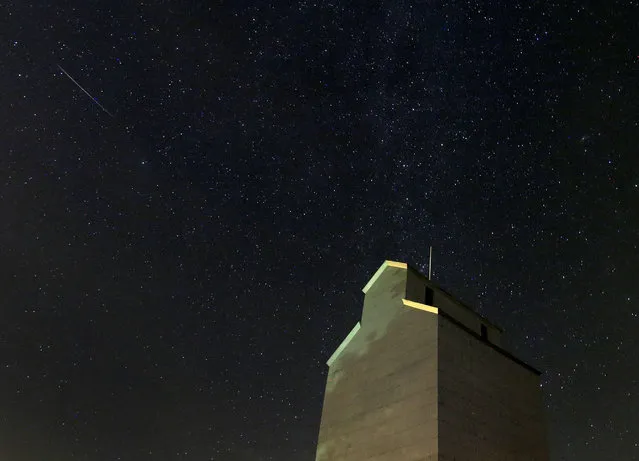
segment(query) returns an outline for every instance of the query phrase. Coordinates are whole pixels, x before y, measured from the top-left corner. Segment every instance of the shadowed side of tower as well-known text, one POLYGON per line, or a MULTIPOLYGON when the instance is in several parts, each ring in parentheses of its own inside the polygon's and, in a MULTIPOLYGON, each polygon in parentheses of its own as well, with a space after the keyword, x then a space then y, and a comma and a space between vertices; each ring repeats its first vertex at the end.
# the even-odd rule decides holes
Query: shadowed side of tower
POLYGON ((362 318, 327 362, 329 368, 317 450, 316 461, 486 461, 547 461, 548 457, 542 400, 539 384, 539 372, 501 348, 501 329, 479 315, 406 264, 386 260, 363 289, 365 296, 362 318))
POLYGON ((478 334, 470 331, 443 313, 439 317, 438 340, 438 364, 438 443, 440 461, 548 461, 548 454, 541 390, 538 372, 497 348, 478 334))

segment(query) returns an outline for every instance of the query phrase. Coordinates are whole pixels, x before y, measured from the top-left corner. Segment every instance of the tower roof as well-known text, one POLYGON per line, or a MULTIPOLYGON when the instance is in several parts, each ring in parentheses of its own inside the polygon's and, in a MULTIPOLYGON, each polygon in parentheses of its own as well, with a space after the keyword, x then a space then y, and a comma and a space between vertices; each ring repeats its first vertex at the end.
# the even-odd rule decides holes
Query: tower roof
POLYGON ((379 268, 367 283, 362 290, 365 295, 375 284, 375 283, 388 267, 404 269, 412 272, 422 279, 423 282, 430 288, 437 291, 444 296, 457 305, 471 312, 480 318, 485 323, 502 332, 503 332, 503 328, 491 321, 487 319, 476 311, 471 307, 451 294, 433 281, 428 279, 427 277, 412 266, 406 263, 389 260, 385 260, 383 264, 379 268))

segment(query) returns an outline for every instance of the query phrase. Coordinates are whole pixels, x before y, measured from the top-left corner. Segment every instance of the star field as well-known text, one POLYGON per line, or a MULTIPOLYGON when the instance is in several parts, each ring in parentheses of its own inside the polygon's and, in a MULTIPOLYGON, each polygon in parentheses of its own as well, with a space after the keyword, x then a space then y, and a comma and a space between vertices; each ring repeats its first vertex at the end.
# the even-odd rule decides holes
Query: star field
POLYGON ((370 1, 340 2, 69 2, 10 2, 0 12, 0 120, 0 459, 9 461, 268 460, 311 461, 314 457, 328 358, 359 318, 365 283, 385 259, 406 261, 426 272, 429 246, 434 246, 434 280, 504 328, 508 348, 543 371, 552 461, 599 461, 614 453, 621 459, 639 459, 639 339, 639 288, 635 280, 639 259, 639 163, 636 158, 639 127, 639 2, 589 2, 370 1), (77 87, 58 66, 85 88, 113 117, 77 87))

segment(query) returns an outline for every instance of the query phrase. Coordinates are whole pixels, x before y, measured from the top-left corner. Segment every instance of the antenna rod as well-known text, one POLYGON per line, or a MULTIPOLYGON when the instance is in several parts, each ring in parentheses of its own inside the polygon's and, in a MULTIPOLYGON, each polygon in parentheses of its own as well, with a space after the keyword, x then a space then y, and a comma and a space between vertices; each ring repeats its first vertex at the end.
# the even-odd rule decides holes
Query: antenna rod
POLYGON ((430 246, 429 259, 429 264, 428 279, 431 280, 432 270, 432 246, 430 246))

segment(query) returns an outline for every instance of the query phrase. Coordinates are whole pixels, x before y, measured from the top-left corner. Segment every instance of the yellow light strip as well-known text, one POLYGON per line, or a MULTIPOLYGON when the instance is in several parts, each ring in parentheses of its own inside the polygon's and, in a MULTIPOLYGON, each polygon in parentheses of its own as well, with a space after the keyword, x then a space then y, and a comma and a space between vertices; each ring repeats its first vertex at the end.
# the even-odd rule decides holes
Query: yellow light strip
POLYGON ((420 303, 405 299, 402 299, 402 301, 405 306, 437 314, 438 314, 438 308, 428 305, 420 303))
POLYGON ((364 294, 367 292, 382 274, 387 267, 392 267, 404 269, 407 269, 407 264, 405 263, 387 260, 380 266, 380 267, 365 286, 362 290, 364 294))
POLYGON ((387 260, 385 262, 388 266, 400 268, 405 269, 407 269, 407 263, 393 261, 387 260))

